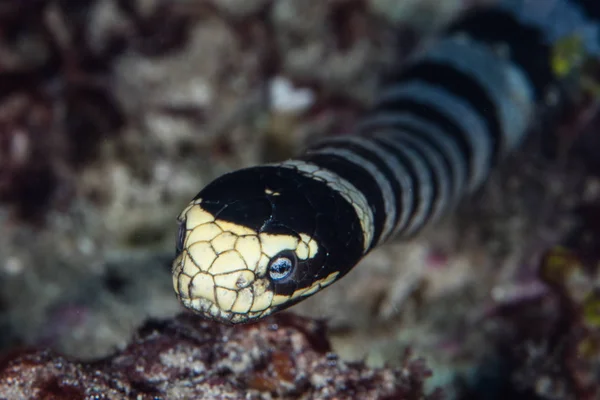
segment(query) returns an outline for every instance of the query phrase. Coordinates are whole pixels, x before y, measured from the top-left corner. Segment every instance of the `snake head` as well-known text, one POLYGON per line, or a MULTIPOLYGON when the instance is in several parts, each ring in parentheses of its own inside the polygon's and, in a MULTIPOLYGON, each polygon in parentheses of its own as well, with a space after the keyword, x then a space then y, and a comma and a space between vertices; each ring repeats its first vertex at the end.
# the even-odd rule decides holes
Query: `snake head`
POLYGON ((359 260, 362 254, 363 244, 355 239, 359 225, 347 226, 348 221, 356 222, 356 214, 352 206, 333 192, 325 183, 306 176, 295 169, 267 166, 262 166, 236 171, 222 176, 205 187, 180 214, 176 257, 172 265, 173 284, 179 300, 187 308, 209 319, 231 324, 251 322, 288 307, 326 287, 341 276, 359 260))

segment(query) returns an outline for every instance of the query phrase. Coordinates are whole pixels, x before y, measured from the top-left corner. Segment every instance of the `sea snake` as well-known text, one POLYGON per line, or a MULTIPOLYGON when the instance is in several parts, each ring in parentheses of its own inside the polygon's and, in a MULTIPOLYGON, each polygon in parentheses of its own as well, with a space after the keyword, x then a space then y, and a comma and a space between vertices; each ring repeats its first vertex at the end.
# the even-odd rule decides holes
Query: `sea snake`
POLYGON ((553 54, 560 44, 575 37, 585 56, 595 59, 600 55, 600 0, 501 0, 498 4, 466 13, 442 31, 439 39, 416 54, 381 87, 379 96, 353 134, 327 138, 290 160, 238 170, 221 176, 206 186, 180 214, 175 259, 172 266, 173 284, 178 298, 185 307, 209 319, 231 324, 251 322, 288 307, 318 292, 342 277, 373 249, 394 238, 411 237, 454 207, 461 197, 479 187, 496 163, 518 146, 548 100, 564 80, 553 64, 553 54))

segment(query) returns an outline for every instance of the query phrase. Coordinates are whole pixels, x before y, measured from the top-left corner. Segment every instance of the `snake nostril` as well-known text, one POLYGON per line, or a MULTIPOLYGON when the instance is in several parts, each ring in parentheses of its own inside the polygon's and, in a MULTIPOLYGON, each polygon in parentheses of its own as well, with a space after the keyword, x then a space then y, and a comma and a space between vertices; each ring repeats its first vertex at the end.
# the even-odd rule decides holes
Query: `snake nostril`
POLYGON ((176 255, 179 255, 183 250, 185 238, 186 228, 186 224, 185 220, 179 223, 178 236, 176 246, 176 255))

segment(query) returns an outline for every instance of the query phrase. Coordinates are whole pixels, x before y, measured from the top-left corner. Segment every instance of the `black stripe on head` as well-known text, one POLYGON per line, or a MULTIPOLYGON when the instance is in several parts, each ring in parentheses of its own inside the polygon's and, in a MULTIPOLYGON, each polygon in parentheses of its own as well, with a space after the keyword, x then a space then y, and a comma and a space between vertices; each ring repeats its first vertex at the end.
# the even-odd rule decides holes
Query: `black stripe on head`
POLYGON ((476 10, 467 14, 449 27, 448 33, 464 33, 478 41, 490 44, 491 46, 506 45, 510 50, 508 56, 516 65, 520 66, 534 87, 535 93, 538 100, 544 96, 548 86, 555 80, 551 65, 551 47, 545 40, 543 33, 539 29, 524 25, 518 21, 508 12, 496 9, 476 10))
POLYGON ((298 236, 301 232, 313 238, 318 243, 318 252, 314 258, 305 261, 299 260, 297 267, 289 277, 281 281, 272 281, 273 290, 278 294, 291 295, 296 289, 308 287, 316 280, 325 278, 333 272, 340 271, 340 276, 345 274, 359 261, 363 254, 363 231, 354 207, 337 192, 322 181, 306 175, 296 169, 273 166, 261 166, 239 170, 225 175, 208 184, 196 197, 202 199, 201 207, 219 219, 247 227, 259 233, 284 234, 298 236))
MULTIPOLYGON (((369 161, 377 167, 377 169, 390 184, 395 198, 396 211, 393 225, 395 226, 400 218, 402 209, 405 205, 402 204, 402 196, 403 196, 401 184, 394 171, 382 160, 380 155, 373 151, 365 148, 351 141, 335 140, 337 141, 324 141, 321 143, 311 147, 311 150, 322 148, 332 148, 347 149, 369 161)), ((378 142, 369 138, 365 138, 364 140, 370 140, 375 146, 381 146, 378 142)), ((390 156, 394 157, 393 152, 390 156)))
POLYGON ((423 81, 434 86, 440 87, 459 98, 467 102, 482 118, 485 122, 489 131, 492 135, 492 165, 494 165, 499 155, 499 150, 501 147, 503 138, 500 121, 497 110, 497 106, 485 90, 475 79, 461 71, 449 65, 429 61, 424 61, 411 65, 406 69, 401 71, 394 78, 394 83, 399 82, 406 82, 412 80, 423 81))
MULTIPOLYGON (((453 139, 461 152, 466 163, 468 174, 468 179, 471 180, 475 174, 473 167, 473 152, 466 136, 458 124, 435 108, 431 106, 406 99, 398 100, 391 100, 381 103, 373 113, 403 113, 412 114, 415 118, 423 120, 435 125, 453 139)), ((391 127, 398 127, 417 134, 425 140, 428 140, 426 135, 421 135, 418 131, 409 126, 402 126, 402 124, 395 124, 391 127)), ((438 149, 440 144, 431 143, 438 149)), ((450 166, 450 162, 445 157, 445 161, 450 166)), ((444 153, 440 148, 440 153, 444 153)), ((454 186, 458 182, 453 182, 454 186)))
POLYGON ((265 193, 266 177, 261 171, 254 171, 250 169, 244 169, 223 175, 210 183, 197 194, 193 200, 202 199, 201 207, 216 218, 242 225, 258 232, 273 213, 272 205, 265 193))
POLYGON ((373 239, 370 248, 373 248, 377 244, 382 232, 385 220, 385 208, 382 191, 370 173, 360 166, 341 157, 329 154, 307 153, 300 157, 300 159, 315 164, 336 174, 354 185, 365 197, 374 215, 374 230, 373 239))

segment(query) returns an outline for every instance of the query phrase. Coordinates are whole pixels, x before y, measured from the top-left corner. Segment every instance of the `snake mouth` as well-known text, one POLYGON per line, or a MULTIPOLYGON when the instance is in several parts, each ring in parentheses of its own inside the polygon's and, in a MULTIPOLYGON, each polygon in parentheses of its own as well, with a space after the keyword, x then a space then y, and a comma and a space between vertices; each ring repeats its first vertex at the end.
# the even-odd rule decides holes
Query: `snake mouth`
POLYGON ((207 272, 196 271, 192 275, 185 265, 186 252, 184 251, 173 260, 172 268, 173 286, 179 300, 184 307, 206 319, 227 324, 238 324, 252 322, 272 313, 274 309, 271 304, 272 292, 265 292, 265 287, 262 281, 258 282, 254 279, 243 278, 248 275, 246 271, 238 271, 231 279, 237 283, 243 283, 242 287, 231 288, 217 285, 214 276, 207 272))
POLYGON ((271 308, 257 312, 235 313, 237 312, 223 310, 219 305, 209 299, 200 297, 193 298, 182 296, 178 294, 178 298, 185 308, 202 317, 208 320, 230 325, 251 323, 259 320, 272 313, 273 311, 271 308))
POLYGON ((234 318, 235 314, 223 310, 218 307, 218 305, 208 299, 202 298, 188 298, 179 296, 179 299, 186 308, 191 310, 195 313, 200 315, 206 319, 227 324, 234 324, 240 322, 238 318, 234 318))
POLYGON ((185 307, 195 313, 208 320, 230 325, 251 323, 260 319, 271 313, 267 310, 261 313, 236 313, 220 309, 217 304, 214 303, 208 299, 202 298, 189 298, 179 297, 180 300, 185 307))

